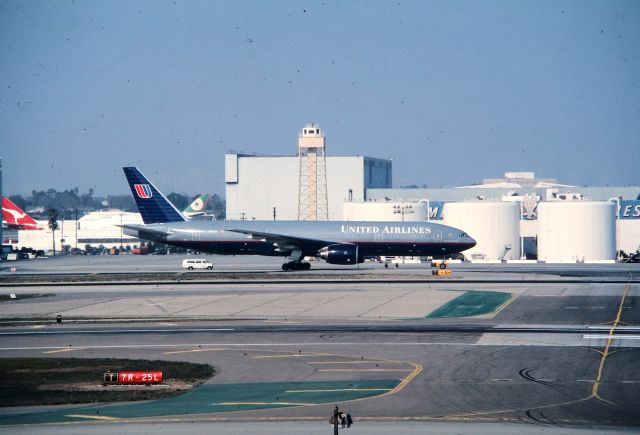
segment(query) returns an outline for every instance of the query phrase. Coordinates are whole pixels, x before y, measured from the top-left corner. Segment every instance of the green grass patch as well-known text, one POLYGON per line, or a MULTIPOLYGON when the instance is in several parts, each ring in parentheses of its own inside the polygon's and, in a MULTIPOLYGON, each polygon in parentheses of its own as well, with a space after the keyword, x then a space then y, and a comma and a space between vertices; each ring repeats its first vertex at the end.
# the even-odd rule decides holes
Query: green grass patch
POLYGON ((495 311, 512 297, 511 293, 488 291, 469 291, 456 298, 440 307, 428 315, 427 318, 465 317, 474 316, 490 313, 495 311))
POLYGON ((88 421, 95 419, 114 418, 120 419, 176 415, 211 413, 244 410, 288 407, 308 404, 333 403, 379 395, 391 390, 399 384, 399 379, 386 380, 295 382, 219 384, 205 384, 181 395, 149 402, 112 405, 100 405, 77 407, 34 413, 18 413, 11 415, 0 415, 0 425, 88 421))

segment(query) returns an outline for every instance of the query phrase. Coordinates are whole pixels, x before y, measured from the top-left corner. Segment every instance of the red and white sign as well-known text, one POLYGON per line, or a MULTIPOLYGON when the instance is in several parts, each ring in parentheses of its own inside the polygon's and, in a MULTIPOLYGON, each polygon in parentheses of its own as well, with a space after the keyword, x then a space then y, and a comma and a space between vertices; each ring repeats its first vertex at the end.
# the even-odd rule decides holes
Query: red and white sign
POLYGON ((160 371, 156 372, 118 372, 118 384, 155 384, 162 383, 163 379, 163 373, 160 371))

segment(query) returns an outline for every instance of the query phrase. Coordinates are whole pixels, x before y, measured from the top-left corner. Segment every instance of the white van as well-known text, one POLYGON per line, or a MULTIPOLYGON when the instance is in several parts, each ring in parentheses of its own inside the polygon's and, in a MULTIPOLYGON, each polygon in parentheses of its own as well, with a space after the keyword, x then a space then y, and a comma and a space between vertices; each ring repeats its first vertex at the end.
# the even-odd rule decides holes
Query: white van
POLYGON ((182 268, 190 270, 198 269, 202 269, 213 270, 213 264, 206 259, 185 259, 182 263, 182 268))

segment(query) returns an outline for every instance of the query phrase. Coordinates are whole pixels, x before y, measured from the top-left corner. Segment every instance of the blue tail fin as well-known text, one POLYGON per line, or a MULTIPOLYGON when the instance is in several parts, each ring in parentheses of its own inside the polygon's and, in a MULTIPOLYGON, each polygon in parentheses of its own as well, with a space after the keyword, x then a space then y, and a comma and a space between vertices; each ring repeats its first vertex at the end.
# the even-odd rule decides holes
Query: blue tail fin
POLYGON ((164 196, 161 192, 157 190, 153 184, 135 167, 124 167, 123 169, 140 213, 145 224, 174 222, 185 221, 185 219, 180 213, 164 196))

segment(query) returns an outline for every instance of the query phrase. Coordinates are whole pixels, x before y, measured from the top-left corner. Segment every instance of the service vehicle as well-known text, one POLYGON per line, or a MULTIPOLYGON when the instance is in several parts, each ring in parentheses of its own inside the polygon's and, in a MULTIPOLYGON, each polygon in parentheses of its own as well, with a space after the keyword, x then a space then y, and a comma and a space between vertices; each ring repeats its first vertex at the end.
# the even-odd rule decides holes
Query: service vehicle
POLYGON ((182 268, 190 270, 198 269, 202 269, 213 270, 213 264, 206 259, 185 259, 182 263, 182 268))

